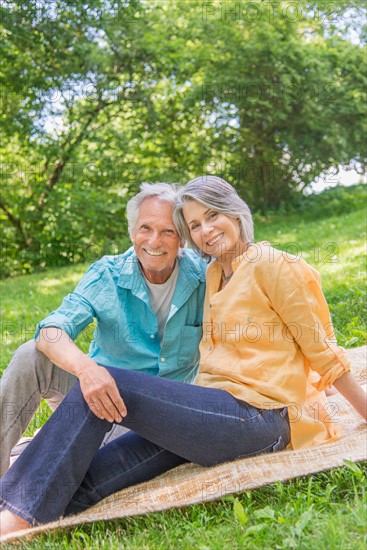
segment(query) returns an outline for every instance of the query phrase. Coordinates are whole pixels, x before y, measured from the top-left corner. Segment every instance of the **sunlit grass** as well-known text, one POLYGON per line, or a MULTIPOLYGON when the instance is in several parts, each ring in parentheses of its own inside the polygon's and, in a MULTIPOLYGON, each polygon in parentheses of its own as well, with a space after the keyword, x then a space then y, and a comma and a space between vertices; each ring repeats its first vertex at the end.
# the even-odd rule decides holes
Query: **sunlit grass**
POLYGON ((87 265, 78 265, 71 267, 55 268, 46 272, 8 279, 0 283, 1 297, 1 336, 2 340, 1 371, 6 366, 12 354, 19 345, 33 337, 37 323, 51 311, 57 308, 65 295, 72 291, 87 268, 87 265))

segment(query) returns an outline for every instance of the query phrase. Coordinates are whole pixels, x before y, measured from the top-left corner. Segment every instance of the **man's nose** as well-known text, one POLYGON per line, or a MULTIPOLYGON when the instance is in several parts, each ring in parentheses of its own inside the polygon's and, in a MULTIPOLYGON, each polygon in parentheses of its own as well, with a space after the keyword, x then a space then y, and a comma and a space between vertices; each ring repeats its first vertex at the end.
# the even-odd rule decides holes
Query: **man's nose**
POLYGON ((158 248, 161 244, 161 236, 159 232, 154 232, 150 235, 149 242, 150 246, 154 248, 158 248))

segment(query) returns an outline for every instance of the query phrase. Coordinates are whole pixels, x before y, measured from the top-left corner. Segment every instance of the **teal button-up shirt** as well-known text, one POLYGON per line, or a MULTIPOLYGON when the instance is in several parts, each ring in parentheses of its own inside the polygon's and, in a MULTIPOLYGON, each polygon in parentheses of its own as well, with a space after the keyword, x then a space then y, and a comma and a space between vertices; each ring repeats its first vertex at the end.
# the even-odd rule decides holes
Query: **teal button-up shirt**
POLYGON ((96 326, 88 355, 101 365, 124 368, 184 381, 191 382, 196 373, 199 361, 198 345, 202 334, 202 314, 205 290, 205 277, 206 263, 193 252, 185 248, 182 257, 178 257, 179 265, 179 274, 170 310, 161 344, 159 339, 157 318, 151 310, 149 292, 133 247, 119 256, 106 256, 92 264, 73 292, 65 297, 60 307, 38 324, 35 335, 37 339, 41 328, 52 327, 62 328, 73 340, 91 323, 96 319, 96 326))

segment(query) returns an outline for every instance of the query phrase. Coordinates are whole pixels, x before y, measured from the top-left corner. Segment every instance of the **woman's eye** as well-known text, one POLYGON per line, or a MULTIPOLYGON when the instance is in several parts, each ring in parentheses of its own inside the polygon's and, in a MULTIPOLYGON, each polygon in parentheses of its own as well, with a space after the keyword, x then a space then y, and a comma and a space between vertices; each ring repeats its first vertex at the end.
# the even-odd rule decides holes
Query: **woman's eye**
POLYGON ((192 224, 191 227, 191 231, 192 231, 196 230, 199 226, 199 224, 192 224))
POLYGON ((216 212, 211 212, 209 216, 209 219, 213 219, 217 217, 218 213, 216 212))

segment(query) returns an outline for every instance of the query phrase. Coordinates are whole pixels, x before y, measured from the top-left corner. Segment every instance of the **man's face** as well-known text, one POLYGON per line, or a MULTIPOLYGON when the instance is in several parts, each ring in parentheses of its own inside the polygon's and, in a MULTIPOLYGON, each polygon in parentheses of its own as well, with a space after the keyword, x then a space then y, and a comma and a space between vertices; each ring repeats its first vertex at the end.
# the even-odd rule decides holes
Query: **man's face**
POLYGON ((168 280, 174 268, 179 248, 183 246, 182 242, 173 223, 172 214, 173 208, 171 204, 156 197, 152 197, 145 200, 141 205, 136 225, 131 235, 131 240, 145 276, 152 284, 161 284, 168 280))

